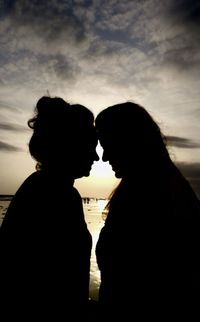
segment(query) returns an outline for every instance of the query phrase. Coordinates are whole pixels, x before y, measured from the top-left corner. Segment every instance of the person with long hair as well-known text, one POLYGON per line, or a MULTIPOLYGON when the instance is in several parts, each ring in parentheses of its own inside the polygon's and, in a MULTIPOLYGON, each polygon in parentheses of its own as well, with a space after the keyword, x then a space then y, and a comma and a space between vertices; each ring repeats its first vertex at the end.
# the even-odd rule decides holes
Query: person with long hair
POLYGON ((142 320, 147 318, 162 322, 164 318, 180 317, 180 314, 192 313, 190 309, 189 302, 194 291, 198 287, 200 243, 200 214, 199 201, 194 191, 188 181, 179 170, 171 158, 167 148, 166 139, 157 123, 146 109, 138 104, 131 102, 127 102, 107 107, 97 115, 95 123, 100 143, 103 148, 102 160, 110 163, 117 178, 121 179, 118 186, 111 195, 107 208, 108 213, 103 227, 100 232, 96 247, 96 256, 101 276, 101 280, 99 292, 99 302, 102 315, 109 320, 122 316, 126 321, 136 319, 142 320))
POLYGON ((94 115, 87 107, 77 104, 70 104, 59 97, 49 97, 43 96, 37 102, 34 115, 28 122, 29 127, 34 131, 29 142, 29 152, 36 162, 36 171, 26 178, 13 197, 7 211, 0 230, 1 264, 1 314, 3 322, 3 311, 7 314, 7 321, 13 314, 16 320, 28 321, 41 319, 45 321, 51 319, 58 321, 76 320, 80 315, 85 319, 87 315, 89 293, 90 261, 92 242, 92 237, 87 227, 84 217, 82 201, 80 194, 74 186, 75 179, 89 175, 93 162, 99 159, 96 152, 97 138, 94 122, 94 115))

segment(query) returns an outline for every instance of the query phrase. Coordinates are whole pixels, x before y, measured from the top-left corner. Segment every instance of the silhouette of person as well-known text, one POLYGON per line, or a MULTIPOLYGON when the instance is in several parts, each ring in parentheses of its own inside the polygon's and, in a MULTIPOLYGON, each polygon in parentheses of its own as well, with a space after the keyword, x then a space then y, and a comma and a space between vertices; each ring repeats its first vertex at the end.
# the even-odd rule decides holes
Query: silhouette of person
POLYGON ((1 294, 3 298, 1 306, 8 315, 15 313, 15 319, 19 318, 27 321, 40 318, 46 320, 51 318, 57 321, 66 320, 71 317, 75 322, 77 315, 86 318, 89 295, 90 260, 92 243, 92 237, 85 222, 81 196, 73 185, 75 179, 88 176, 93 162, 99 159, 96 152, 97 138, 94 122, 94 117, 92 112, 84 106, 76 104, 72 105, 57 97, 52 98, 43 96, 39 99, 36 105, 36 115, 28 121, 28 125, 33 131, 29 144, 30 155, 37 161, 37 170, 24 181, 13 197, 2 224, 0 231, 1 259, 1 294))
POLYGON ((146 109, 132 102, 126 102, 105 108, 97 115, 95 123, 99 140, 103 150, 102 161, 109 161, 117 178, 121 178, 119 185, 111 195, 107 208, 108 213, 103 227, 100 232, 96 247, 96 256, 101 275, 101 280, 99 292, 99 302, 103 317, 109 320, 122 316, 131 320, 137 316, 141 320, 148 317, 160 322, 166 317, 180 317, 188 312, 190 300, 199 275, 200 229, 199 221, 200 215, 199 200, 186 178, 180 172, 170 157, 167 147, 165 138, 158 125, 153 119, 146 109))

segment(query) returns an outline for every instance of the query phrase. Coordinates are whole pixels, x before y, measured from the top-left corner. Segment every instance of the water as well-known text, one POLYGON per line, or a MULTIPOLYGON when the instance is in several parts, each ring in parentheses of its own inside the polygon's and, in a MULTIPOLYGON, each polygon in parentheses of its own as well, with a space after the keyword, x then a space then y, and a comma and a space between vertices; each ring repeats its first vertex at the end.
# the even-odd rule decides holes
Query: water
POLYGON ((102 215, 104 207, 107 202, 107 200, 98 199, 98 200, 94 199, 90 199, 88 204, 83 202, 83 206, 85 215, 85 219, 87 223, 88 228, 92 236, 93 240, 93 244, 91 258, 90 282, 90 296, 92 299, 97 300, 98 298, 98 292, 100 281, 100 273, 96 262, 95 249, 96 244, 100 230, 104 224, 104 220, 102 215))
MULTIPOLYGON (((93 244, 91 258, 90 282, 90 298, 94 300, 98 300, 98 292, 100 280, 100 273, 96 262, 95 249, 96 244, 100 230, 104 224, 104 221, 102 213, 107 201, 106 199, 83 198, 83 206, 85 217, 86 222, 93 239, 93 244)), ((10 196, 0 196, 0 226, 2 222, 12 197, 10 196)))

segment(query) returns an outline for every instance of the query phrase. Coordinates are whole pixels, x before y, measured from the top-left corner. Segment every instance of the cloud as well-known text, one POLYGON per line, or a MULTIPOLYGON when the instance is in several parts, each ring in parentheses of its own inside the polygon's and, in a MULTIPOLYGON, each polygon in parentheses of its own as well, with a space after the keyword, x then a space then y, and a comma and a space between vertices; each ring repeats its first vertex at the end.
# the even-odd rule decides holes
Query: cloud
POLYGON ((198 25, 200 21, 200 5, 199 0, 192 0, 194 1, 188 0, 180 0, 178 1, 172 1, 171 9, 171 13, 179 17, 179 19, 182 23, 190 25, 191 24, 192 26, 197 23, 198 25))
POLYGON ((191 149, 196 148, 200 148, 200 143, 197 143, 190 139, 180 137, 176 136, 166 136, 167 140, 167 142, 171 145, 175 147, 182 148, 191 149))
POLYGON ((15 124, 6 122, 0 122, 0 130, 4 130, 16 132, 21 132, 28 131, 28 127, 29 126, 25 127, 19 124, 15 124))
MULTIPOLYGON (((65 1, 34 1, 22 0, 14 3, 2 29, 3 45, 1 49, 4 59, 7 57, 5 67, 1 69, 3 80, 13 84, 20 80, 22 84, 26 83, 31 88, 38 85, 42 86, 48 82, 57 88, 64 81, 78 81, 84 73, 85 78, 91 74, 95 75, 96 80, 106 78, 110 82, 117 82, 122 86, 126 83, 134 82, 135 86, 144 87, 148 86, 157 73, 157 81, 159 77, 158 72, 155 67, 163 65, 186 66, 191 67, 191 62, 197 52, 194 46, 194 54, 191 54, 190 47, 186 53, 186 45, 184 44, 184 55, 182 49, 177 56, 177 45, 178 39, 174 40, 174 30, 170 29, 167 33, 170 14, 177 15, 177 10, 172 10, 173 1, 169 1, 167 5, 157 0, 135 1, 128 0, 121 2, 116 0, 90 1, 73 1, 73 5, 65 1), (166 45, 166 36, 168 40, 168 45, 166 45), (177 59, 180 54, 182 58, 177 59), (31 78, 27 76, 31 73, 31 78), (143 54, 144 58, 140 59, 143 54)), ((185 29, 181 28, 180 36, 184 33, 185 29)), ((183 47, 184 39, 181 38, 181 48, 183 47)))
POLYGON ((183 174, 188 180, 191 184, 199 199, 200 199, 200 163, 177 163, 177 166, 183 174))
POLYGON ((71 2, 65 1, 48 1, 50 2, 33 0, 31 3, 27 0, 23 0, 19 1, 16 1, 10 13, 9 19, 18 31, 23 33, 25 30, 42 39, 47 43, 53 42, 57 43, 57 39, 61 39, 78 43, 84 38, 84 30, 83 26, 74 14, 73 9, 74 6, 77 6, 75 1, 72 7, 71 2))
POLYGON ((0 57, 0 116, 1 120, 0 127, 3 133, 1 140, 15 145, 10 145, 14 150, 28 139, 25 132, 21 132, 26 125, 28 118, 32 116, 34 106, 39 97, 46 94, 48 89, 51 96, 57 95, 67 100, 82 103, 91 107, 95 114, 103 107, 122 101, 135 101, 148 108, 167 130, 163 132, 178 135, 169 137, 170 144, 180 149, 174 149, 185 160, 199 160, 198 154, 200 99, 200 62, 199 1, 173 0, 164 1, 156 0, 94 0, 75 0, 71 1, 57 0, 46 1, 31 0, 22 0, 18 1, 8 0, 0 2, 2 6, 0 25, 1 48, 0 57), (23 125, 20 130, 19 124, 23 125))
POLYGON ((196 162, 198 163, 180 163, 182 162, 178 163, 179 168, 184 172, 187 177, 199 179, 200 181, 200 163, 196 162))
POLYGON ((160 54, 163 54, 163 63, 167 64, 171 64, 179 69, 191 69, 198 65, 200 68, 200 58, 199 54, 200 46, 200 4, 198 0, 182 0, 178 1, 169 1, 169 5, 168 10, 162 13, 162 18, 161 23, 163 27, 162 28, 163 40, 159 35, 159 31, 154 33, 154 37, 157 37, 156 41, 162 44, 160 48, 160 54))
POLYGON ((0 99, 0 111, 2 110, 6 111, 4 110, 8 111, 8 110, 15 113, 20 113, 18 108, 12 105, 14 104, 12 103, 7 102, 9 101, 3 100, 0 99))
POLYGON ((14 152, 18 152, 23 150, 22 149, 16 146, 14 146, 10 144, 6 143, 2 141, 0 141, 0 151, 14 152))
POLYGON ((50 64, 51 62, 52 70, 55 74, 57 76, 62 80, 64 80, 68 79, 71 81, 73 81, 76 77, 76 76, 80 71, 80 69, 78 65, 74 60, 73 58, 69 58, 63 55, 57 55, 53 56, 50 56, 49 59, 50 64))
POLYGON ((51 94, 56 93, 67 95, 67 99, 81 94, 83 87, 89 98, 99 94, 115 96, 115 101, 121 93, 125 100, 129 98, 161 110, 166 108, 170 116, 170 111, 177 103, 182 102, 182 113, 187 109, 184 105, 186 87, 194 101, 190 105, 190 115, 197 106, 199 98, 199 92, 196 88, 199 81, 198 63, 199 59, 198 43, 195 38, 191 37, 191 31, 185 32, 185 27, 180 18, 176 20, 176 16, 183 16, 182 11, 174 10, 172 0, 163 3, 158 0, 152 0, 136 1, 126 0, 122 2, 116 0, 76 1, 71 2, 65 1, 34 1, 22 0, 14 3, 10 11, 1 24, 2 29, 1 36, 2 42, 0 59, 5 63, 0 66, 1 81, 15 91, 24 88, 26 93, 45 93, 48 89, 51 94), (174 86, 178 86, 177 92, 181 95, 174 94, 174 86), (165 101, 160 103, 162 96, 165 101), (168 91, 166 100, 166 87, 168 91))
MULTIPOLYGON (((80 1, 75 1, 72 7, 71 2, 65 1, 32 1, 22 0, 13 2, 8 13, 1 22, 1 29, 0 34, 2 41, 0 58, 1 62, 0 72, 2 84, 12 87, 22 87, 25 83, 26 88, 37 91, 39 87, 47 89, 47 82, 50 89, 54 88, 67 87, 62 82, 67 81, 70 87, 81 75, 80 60, 87 57, 87 51, 91 41, 85 31, 83 20, 84 17, 80 16, 80 8, 83 7, 85 13, 87 10, 83 6, 80 1)), ((88 22, 92 19, 87 15, 88 22)))

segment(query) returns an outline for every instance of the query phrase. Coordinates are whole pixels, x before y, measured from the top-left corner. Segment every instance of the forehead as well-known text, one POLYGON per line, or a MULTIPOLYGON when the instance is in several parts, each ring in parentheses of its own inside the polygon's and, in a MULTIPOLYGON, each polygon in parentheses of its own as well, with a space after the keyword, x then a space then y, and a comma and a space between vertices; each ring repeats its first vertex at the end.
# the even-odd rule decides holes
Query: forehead
POLYGON ((95 125, 91 123, 89 124, 85 124, 81 126, 80 127, 80 131, 83 133, 81 134, 88 136, 86 135, 91 136, 97 136, 97 130, 95 126, 93 126, 95 125))
POLYGON ((80 140, 85 142, 85 143, 89 142, 87 143, 92 143, 97 144, 98 139, 97 134, 97 133, 96 129, 94 125, 90 125, 88 126, 84 126, 80 128, 79 129, 77 135, 77 136, 80 140))

